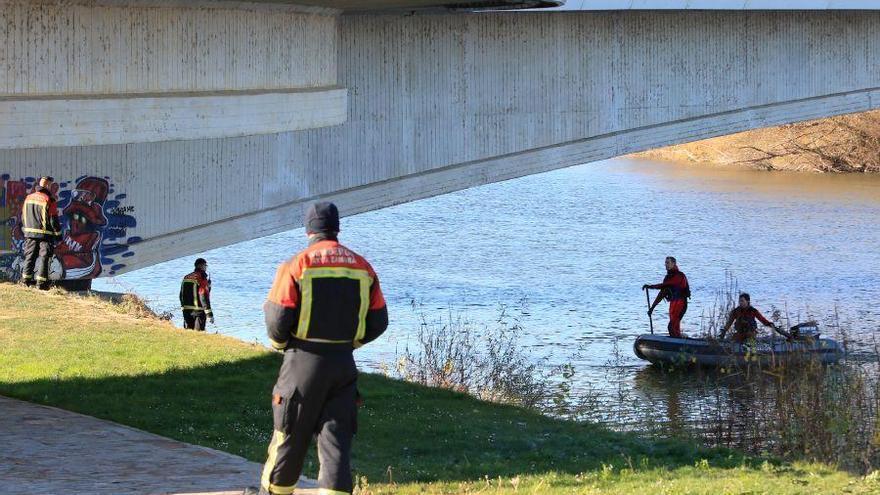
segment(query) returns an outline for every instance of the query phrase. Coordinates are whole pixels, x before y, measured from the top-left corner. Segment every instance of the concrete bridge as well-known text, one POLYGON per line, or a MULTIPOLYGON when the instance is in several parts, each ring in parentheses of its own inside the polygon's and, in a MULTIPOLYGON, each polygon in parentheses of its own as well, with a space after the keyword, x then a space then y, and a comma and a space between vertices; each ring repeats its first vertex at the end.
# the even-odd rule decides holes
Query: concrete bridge
POLYGON ((781 11, 778 0, 710 2, 729 10, 685 10, 701 2, 670 0, 610 0, 569 3, 574 12, 473 12, 478 8, 546 7, 559 3, 536 0, 462 1, 400 0, 198 1, 156 0, 0 0, 0 224, 0 270, 14 268, 19 239, 15 218, 19 200, 40 174, 58 178, 66 231, 55 265, 55 276, 73 279, 116 274, 173 258, 297 227, 305 204, 317 199, 333 199, 348 215, 465 188, 657 147, 767 126, 872 109, 880 105, 880 13, 843 2, 782 2, 815 10, 781 11))

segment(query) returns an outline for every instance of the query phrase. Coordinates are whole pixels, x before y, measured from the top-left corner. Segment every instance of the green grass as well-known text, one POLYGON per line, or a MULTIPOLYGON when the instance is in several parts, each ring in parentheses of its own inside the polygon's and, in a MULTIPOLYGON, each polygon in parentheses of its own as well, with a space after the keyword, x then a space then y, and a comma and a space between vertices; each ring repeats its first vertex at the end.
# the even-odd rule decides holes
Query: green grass
MULTIPOLYGON (((362 374, 359 385, 367 403, 359 412, 360 430, 355 442, 354 466, 364 488, 360 493, 570 493, 735 494, 880 493, 878 477, 860 478, 826 466, 751 458, 732 451, 705 449, 683 441, 657 441, 614 432, 595 425, 555 420, 520 409, 481 402, 460 394, 418 386, 370 374, 362 374)), ((221 449, 262 463, 271 428, 270 395, 281 355, 231 338, 182 331, 157 320, 135 318, 100 300, 32 291, 0 283, 0 394, 105 418, 176 439, 221 449)), ((316 464, 311 460, 306 473, 315 476, 316 464)))

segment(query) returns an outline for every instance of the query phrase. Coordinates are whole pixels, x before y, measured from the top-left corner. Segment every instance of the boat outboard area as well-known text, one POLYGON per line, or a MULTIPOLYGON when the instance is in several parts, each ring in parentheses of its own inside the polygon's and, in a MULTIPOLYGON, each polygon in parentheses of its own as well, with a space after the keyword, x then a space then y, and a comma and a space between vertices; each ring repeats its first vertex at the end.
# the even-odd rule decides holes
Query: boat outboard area
POLYGON ((650 334, 645 334, 638 337, 634 344, 634 352, 638 358, 660 365, 714 367, 742 367, 749 366, 772 367, 799 360, 813 360, 826 364, 833 364, 843 357, 843 347, 833 339, 822 338, 815 321, 791 327, 792 339, 787 339, 775 336, 755 339, 740 343, 734 341, 699 338, 679 338, 650 334))

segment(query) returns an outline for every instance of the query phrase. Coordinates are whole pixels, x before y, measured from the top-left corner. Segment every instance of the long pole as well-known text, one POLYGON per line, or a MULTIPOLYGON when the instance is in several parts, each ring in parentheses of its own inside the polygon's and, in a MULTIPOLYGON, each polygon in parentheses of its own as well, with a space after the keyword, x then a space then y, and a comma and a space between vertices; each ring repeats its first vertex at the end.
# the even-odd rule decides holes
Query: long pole
POLYGON ((649 290, 648 288, 645 288, 647 304, 648 312, 649 317, 650 331, 652 335, 654 334, 652 316, 650 311, 651 307, 651 303, 650 299, 649 290))

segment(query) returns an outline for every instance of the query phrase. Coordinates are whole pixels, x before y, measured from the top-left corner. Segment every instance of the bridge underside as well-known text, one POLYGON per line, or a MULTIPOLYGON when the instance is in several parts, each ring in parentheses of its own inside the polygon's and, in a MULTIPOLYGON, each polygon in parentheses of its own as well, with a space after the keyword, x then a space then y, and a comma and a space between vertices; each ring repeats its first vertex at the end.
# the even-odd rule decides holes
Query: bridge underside
POLYGON ((346 12, 381 11, 393 10, 418 11, 427 9, 434 10, 474 10, 497 9, 518 9, 556 7, 562 4, 561 0, 257 0, 262 2, 277 3, 293 3, 338 9, 346 12))
MULTIPOLYGON (((496 13, 424 15, 357 15, 293 8, 119 7, 79 6, 74 13, 53 11, 51 5, 0 1, 0 46, 15 47, 0 54, 0 188, 0 222, 14 214, 15 198, 40 175, 53 175, 63 183, 60 191, 68 229, 57 265, 59 276, 74 277, 114 274, 299 226, 303 206, 316 199, 333 199, 348 215, 479 185, 658 147, 763 127, 880 107, 880 12, 638 12, 496 13)), ((14 263, 15 225, 0 233, 0 265, 14 263)))

